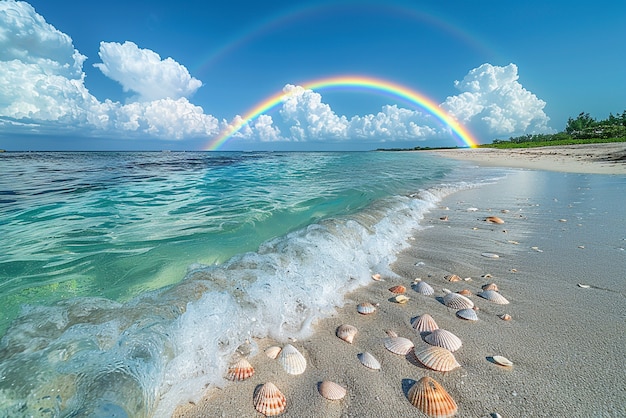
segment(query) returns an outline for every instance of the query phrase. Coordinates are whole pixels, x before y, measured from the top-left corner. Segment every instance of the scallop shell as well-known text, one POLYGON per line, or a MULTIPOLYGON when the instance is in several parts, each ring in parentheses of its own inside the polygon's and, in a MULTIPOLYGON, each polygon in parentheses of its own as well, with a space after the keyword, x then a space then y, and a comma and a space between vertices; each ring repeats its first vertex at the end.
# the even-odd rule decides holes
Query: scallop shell
POLYGON ((408 398, 410 402, 424 413, 431 417, 444 418, 454 416, 458 410, 458 406, 454 400, 442 386, 436 381, 428 376, 424 376, 409 389, 408 398))
POLYGON ((478 319, 477 312, 473 309, 468 309, 462 309, 457 311, 456 314, 459 318, 464 319, 470 321, 477 321, 478 319))
POLYGON ((497 285, 494 283, 489 283, 484 285, 483 284, 482 289, 483 291, 490 290, 498 291, 499 290, 497 285))
POLYGON ((435 346, 424 346, 419 348, 417 346, 414 351, 416 358, 425 366, 433 370, 443 372, 450 371, 461 366, 456 360, 453 353, 443 347, 435 346))
POLYGON ((504 366, 509 367, 513 366, 513 364, 510 360, 505 357, 496 355, 497 356, 492 356, 493 361, 497 364, 500 365, 504 366))
POLYGON ((448 275, 444 276, 445 279, 450 282, 455 282, 462 281, 462 278, 459 276, 455 274, 450 274, 452 275, 448 275))
POLYGON ((415 285, 414 289, 419 293, 426 296, 429 296, 434 294, 434 289, 427 283, 422 281, 418 281, 415 285))
POLYGON ((468 298, 464 296, 457 293, 448 293, 443 297, 443 301, 446 306, 455 309, 464 309, 468 308, 470 309, 474 307, 474 303, 468 298))
POLYGON ((364 302, 357 305, 357 311, 361 314, 366 315, 374 313, 376 309, 376 306, 368 302, 364 302))
POLYGON ((352 344, 353 341, 358 331, 356 327, 351 325, 345 324, 343 324, 338 327, 336 331, 336 335, 341 339, 351 344, 352 344))
POLYGON ((393 286, 388 289, 391 292, 397 294, 402 294, 406 292, 406 287, 402 285, 395 285, 397 286, 393 286))
POLYGON ((278 346, 271 346, 267 348, 264 351, 267 356, 268 357, 272 359, 276 359, 282 350, 282 348, 278 346))
POLYGON ((268 382, 256 389, 253 399, 255 409, 266 416, 274 416, 279 415, 286 409, 286 398, 272 382, 268 382))
POLYGON ((485 218, 485 221, 491 223, 500 224, 504 224, 504 221, 500 218, 496 216, 490 216, 485 218))
POLYGON ((492 302, 498 304, 509 304, 509 301, 503 296, 499 293, 493 290, 487 290, 485 291, 479 292, 478 295, 479 296, 492 302))
POLYGON ((401 294, 391 298, 390 301, 400 304, 404 304, 408 302, 410 299, 410 298, 402 294, 401 294))
POLYGON ((458 350, 462 345, 462 341, 455 335, 449 331, 441 329, 437 329, 432 332, 423 338, 429 344, 437 346, 442 347, 452 352, 458 350))
POLYGON ((230 380, 237 381, 242 381, 254 375, 255 370, 246 358, 242 358, 231 366, 228 370, 227 376, 230 380))
POLYGON ((362 352, 364 353, 359 353, 357 356, 360 362, 366 367, 374 370, 378 370, 382 367, 380 363, 373 355, 368 352, 362 352))
POLYGON ((423 314, 413 321, 412 325, 415 330, 419 333, 426 332, 431 332, 439 328, 433 318, 428 314, 423 314))
POLYGON ((384 344, 387 349, 391 352, 395 354, 401 355, 405 355, 409 353, 414 347, 414 343, 410 340, 406 338, 402 337, 388 337, 384 339, 384 344))
POLYGON ((505 321, 508 321, 512 319, 511 315, 509 314, 503 314, 498 316, 500 317, 499 318, 505 321))
POLYGON ((457 293, 463 296, 468 297, 473 295, 473 293, 468 289, 463 289, 457 292, 457 293))
POLYGON ((277 359, 278 361, 283 367, 288 374, 294 375, 298 375, 303 373, 306 369, 307 364, 306 360, 302 354, 293 346, 290 344, 286 344, 283 348, 277 359))
POLYGON ((345 397, 347 390, 342 386, 334 382, 330 381, 323 381, 319 383, 318 388, 320 395, 329 400, 339 400, 345 397))

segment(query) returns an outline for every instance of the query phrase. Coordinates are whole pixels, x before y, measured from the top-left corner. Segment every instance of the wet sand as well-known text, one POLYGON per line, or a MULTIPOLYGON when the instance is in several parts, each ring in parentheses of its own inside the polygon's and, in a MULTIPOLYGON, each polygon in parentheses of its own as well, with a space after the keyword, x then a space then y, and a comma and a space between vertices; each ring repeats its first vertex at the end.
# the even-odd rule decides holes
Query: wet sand
POLYGON ((288 399, 284 417, 382 417, 425 416, 408 401, 406 394, 414 382, 426 375, 440 382, 458 404, 458 417, 488 417, 497 412, 504 417, 549 416, 588 417, 626 417, 626 313, 624 307, 626 300, 626 176, 547 172, 543 170, 513 170, 498 183, 452 194, 422 220, 424 229, 415 232, 409 248, 398 255, 392 269, 398 276, 383 278, 346 296, 346 304, 331 317, 317 323, 312 337, 291 343, 303 353, 309 365, 303 375, 289 376, 276 361, 266 357, 262 349, 290 341, 259 341, 260 352, 249 359, 257 372, 247 381, 230 383, 223 388, 209 388, 200 403, 181 405, 174 415, 178 417, 261 417, 252 405, 253 392, 261 384, 271 380, 288 399), (417 347, 427 345, 411 326, 411 318, 428 312, 441 328, 455 333, 464 343, 454 354, 461 367, 445 373, 428 370, 412 357, 395 355, 383 347, 387 329, 412 340, 417 347), (455 291, 468 288, 474 295, 469 298, 479 307, 477 323, 456 318, 455 311, 442 304, 443 288, 455 291), (349 390, 343 401, 328 401, 319 395, 316 385, 323 380, 335 381, 349 390), (495 281, 510 304, 501 306, 476 296, 483 284, 495 281), (347 322, 360 330, 352 345, 336 337, 336 327, 347 322), (370 351, 383 365, 379 371, 367 369, 357 360, 357 354, 370 351), (399 283, 407 287, 407 304, 392 303, 388 288, 399 283), (429 283, 436 292, 431 296, 420 295, 410 287, 417 277, 429 283), (366 301, 380 304, 373 316, 357 314, 356 304, 366 301), (489 361, 494 355, 503 355, 515 364, 508 369, 489 361), (504 219, 504 224, 490 224, 483 219, 494 215, 504 219), (449 282, 443 277, 454 273, 467 281, 449 282), (504 322, 498 315, 509 312, 513 319, 504 322), (484 257, 483 253, 498 254, 498 258, 484 257))

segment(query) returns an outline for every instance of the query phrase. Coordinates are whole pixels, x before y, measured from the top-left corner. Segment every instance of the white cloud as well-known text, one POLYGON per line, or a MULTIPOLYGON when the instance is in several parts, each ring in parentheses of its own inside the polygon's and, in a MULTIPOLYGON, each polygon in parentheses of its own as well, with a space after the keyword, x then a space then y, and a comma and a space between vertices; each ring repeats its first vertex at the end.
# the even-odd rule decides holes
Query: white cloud
POLYGON ((448 97, 441 106, 463 124, 467 124, 478 137, 488 137, 492 138, 497 135, 519 135, 525 133, 543 133, 554 132, 547 124, 550 118, 542 111, 546 103, 527 90, 519 83, 518 68, 514 63, 503 67, 484 64, 468 72, 462 81, 455 81, 455 86, 461 91, 460 95, 448 97))
POLYGON ((163 60, 158 54, 148 49, 141 49, 134 42, 127 41, 122 44, 114 42, 101 42, 99 56, 103 62, 93 65, 102 71, 104 75, 120 83, 125 91, 131 91, 139 94, 139 100, 146 101, 162 99, 176 99, 191 96, 202 85, 201 81, 192 77, 186 68, 169 57, 163 60))

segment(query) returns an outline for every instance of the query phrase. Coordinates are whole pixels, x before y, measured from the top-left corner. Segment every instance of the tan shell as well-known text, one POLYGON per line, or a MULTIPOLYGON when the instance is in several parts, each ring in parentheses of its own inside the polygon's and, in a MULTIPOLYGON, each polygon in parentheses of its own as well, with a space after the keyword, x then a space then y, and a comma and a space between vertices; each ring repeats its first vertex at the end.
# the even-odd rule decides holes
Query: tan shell
POLYGON ((485 291, 479 292, 478 295, 479 296, 492 302, 498 304, 509 304, 509 301, 503 296, 499 293, 493 290, 487 290, 485 291))
POLYGON ((231 366, 228 370, 227 376, 230 380, 237 381, 242 381, 254 375, 255 370, 246 358, 242 358, 231 366))
POLYGON ((374 274, 371 276, 373 280, 378 281, 383 281, 383 280, 380 274, 376 273, 378 274, 374 274))
POLYGON ((458 350, 462 345, 462 341, 455 335, 449 331, 441 329, 437 329, 432 332, 423 338, 429 344, 437 346, 442 347, 452 352, 458 350))
POLYGON ((402 337, 388 337, 383 340, 386 349, 395 354, 401 355, 405 355, 409 353, 414 347, 414 343, 410 340, 406 338, 402 337))
POLYGON ((503 314, 498 316, 500 317, 499 318, 505 321, 508 321, 512 319, 511 315, 509 314, 503 314))
POLYGON ((376 306, 368 302, 364 302, 357 305, 357 312, 358 312, 363 315, 373 314, 376 310, 376 306))
POLYGON ((457 282, 462 281, 462 278, 459 276, 455 274, 450 274, 452 275, 448 275, 444 276, 445 279, 450 282, 457 282))
POLYGON ((337 328, 336 333, 337 337, 351 344, 353 343, 354 338, 358 332, 357 328, 354 326, 348 324, 345 324, 341 325, 337 328))
POLYGON ((425 366, 433 370, 443 372, 450 371, 461 366, 456 360, 453 353, 443 347, 435 346, 421 346, 420 348, 416 347, 414 351, 416 358, 425 366))
POLYGON ((443 301, 446 306, 457 310, 460 309, 464 309, 468 308, 470 309, 474 307, 474 303, 468 298, 464 296, 457 293, 448 293, 443 297, 443 301))
POLYGON ((389 291, 396 294, 404 294, 406 291, 406 287, 402 285, 397 285, 389 288, 389 291))
POLYGON ((306 369, 307 364, 306 360, 302 354, 293 346, 290 344, 286 344, 283 348, 277 359, 278 361, 283 367, 288 374, 294 375, 298 375, 303 373, 306 369))
POLYGON ((458 406, 454 400, 442 386, 436 381, 428 376, 424 376, 409 389, 408 398, 410 402, 424 413, 430 417, 445 418, 454 416, 458 410, 458 406))
POLYGON ((265 416, 274 416, 279 415, 286 409, 286 398, 272 382, 268 382, 256 389, 253 398, 253 402, 255 409, 265 416))
POLYGON ((513 364, 510 360, 505 357, 496 355, 497 356, 492 356, 493 361, 497 364, 500 365, 504 366, 509 367, 513 366, 513 364))
POLYGON ((483 285, 482 288, 483 291, 490 290, 499 291, 498 286, 494 283, 490 283, 483 285))
POLYGON ((373 355, 368 352, 362 352, 364 353, 359 353, 357 356, 359 360, 364 366, 373 370, 378 370, 382 367, 380 363, 373 355))
POLYGON ((410 298, 402 294, 400 294, 391 298, 390 301, 400 304, 404 304, 408 302, 410 299, 410 298))
POLYGON ((267 348, 264 351, 267 356, 268 357, 272 359, 276 359, 282 350, 282 348, 278 346, 271 346, 267 348))
POLYGON ((426 332, 431 332, 439 328, 433 318, 428 314, 423 314, 413 321, 412 325, 415 330, 419 333, 426 332))
POLYGON ((504 221, 500 218, 496 216, 490 216, 485 218, 485 221, 491 223, 500 224, 504 224, 504 221))
POLYGON ((473 293, 468 289, 463 289, 457 292, 457 293, 463 296, 468 297, 473 295, 473 293))
POLYGON ((422 281, 418 281, 414 286, 414 290, 423 295, 428 296, 433 295, 434 293, 434 289, 427 283, 422 281))
POLYGON ((459 318, 470 321, 477 321, 478 317, 476 311, 473 309, 465 308, 467 309, 462 309, 457 311, 456 314, 459 318))
POLYGON ((334 382, 330 381, 323 381, 319 383, 318 388, 320 395, 329 400, 339 400, 345 397, 347 390, 342 386, 334 382))

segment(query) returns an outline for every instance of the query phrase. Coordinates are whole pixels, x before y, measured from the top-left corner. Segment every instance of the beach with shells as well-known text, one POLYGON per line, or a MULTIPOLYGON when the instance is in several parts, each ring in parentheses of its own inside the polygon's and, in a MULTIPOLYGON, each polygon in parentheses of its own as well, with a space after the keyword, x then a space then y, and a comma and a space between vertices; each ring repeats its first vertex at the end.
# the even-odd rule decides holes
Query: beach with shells
POLYGON ((626 178, 622 176, 524 170, 513 170, 499 182, 449 195, 421 221, 424 228, 410 238, 410 247, 398 254, 389 274, 372 271, 370 284, 346 295, 345 304, 333 315, 316 323, 311 338, 284 341, 260 340, 255 354, 241 347, 226 376, 230 382, 222 388, 210 387, 201 401, 178 406, 175 417, 257 417, 266 416, 305 417, 387 417, 410 416, 507 417, 535 416, 608 417, 626 416, 626 303, 626 178))

